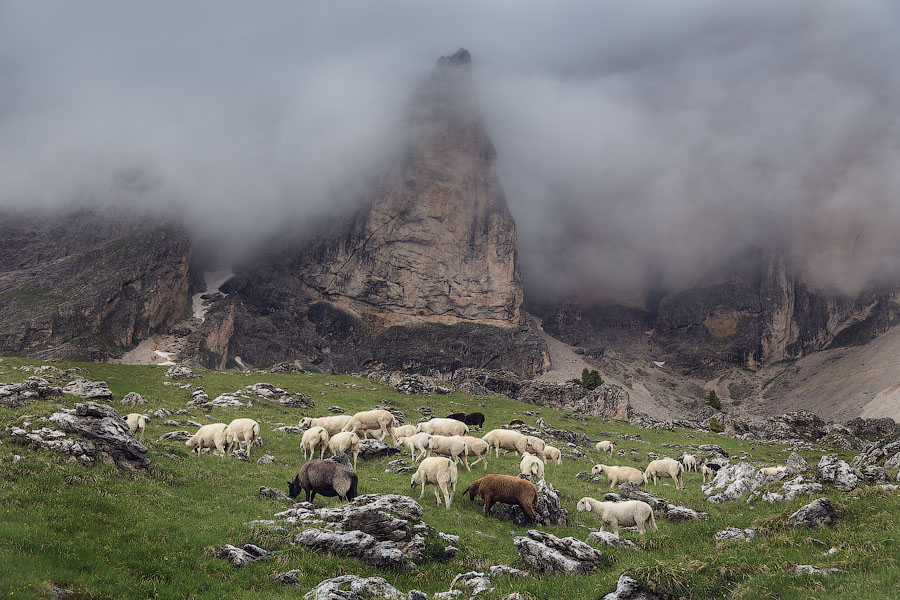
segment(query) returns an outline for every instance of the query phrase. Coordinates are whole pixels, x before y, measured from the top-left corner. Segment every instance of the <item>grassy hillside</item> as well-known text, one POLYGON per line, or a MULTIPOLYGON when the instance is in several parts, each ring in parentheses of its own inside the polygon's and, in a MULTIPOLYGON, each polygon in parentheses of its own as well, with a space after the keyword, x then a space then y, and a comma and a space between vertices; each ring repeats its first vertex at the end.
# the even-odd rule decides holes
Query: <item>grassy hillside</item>
MULTIPOLYGON (((254 530, 243 524, 254 519, 267 519, 290 503, 258 499, 256 490, 263 485, 284 490, 302 462, 297 435, 272 432, 280 424, 296 424, 304 414, 323 415, 334 404, 350 412, 373 407, 388 398, 414 423, 421 416, 418 407, 431 407, 438 417, 457 411, 483 411, 490 429, 517 417, 532 425, 537 418, 522 412, 537 409, 550 425, 588 434, 592 439, 613 438, 629 454, 618 464, 647 465, 647 451, 677 455, 689 444, 718 443, 733 455, 748 454, 758 465, 783 463, 791 449, 778 445, 759 445, 718 435, 682 430, 667 432, 640 429, 618 422, 573 416, 500 397, 406 396, 368 380, 344 376, 245 374, 197 371, 210 398, 262 380, 315 399, 315 410, 288 409, 262 400, 241 411, 213 409, 211 421, 199 410, 170 418, 205 423, 247 416, 260 421, 265 448, 255 448, 252 462, 190 454, 183 443, 155 441, 160 435, 175 428, 151 420, 145 436, 153 473, 125 474, 110 466, 83 467, 50 452, 36 452, 12 442, 5 429, 25 415, 44 416, 80 400, 74 397, 34 402, 17 410, 0 409, 0 592, 12 597, 42 597, 53 583, 86 592, 84 598, 297 598, 298 590, 272 582, 271 574, 298 568, 306 575, 300 596, 324 578, 342 574, 381 575, 400 590, 446 591, 455 574, 500 563, 526 569, 511 541, 528 528, 481 515, 481 505, 459 495, 450 510, 436 505, 430 487, 421 501, 425 521, 437 530, 461 536, 459 556, 447 562, 428 562, 415 569, 381 570, 354 559, 331 557, 294 547, 270 533, 254 530), (250 542, 275 551, 274 558, 239 569, 213 555, 213 547, 250 542), (265 452, 275 455, 276 463, 260 467, 254 461, 265 452), (617 439, 620 434, 640 435, 643 441, 617 439), (24 457, 13 466, 13 453, 24 457)), ((900 494, 864 487, 848 494, 825 489, 843 516, 834 529, 794 531, 783 526, 787 516, 812 497, 784 504, 746 503, 715 505, 705 502, 699 474, 689 473, 684 491, 667 484, 648 488, 674 502, 711 513, 707 521, 674 524, 658 518, 659 532, 645 536, 623 532, 646 551, 603 550, 609 563, 591 576, 559 576, 502 580, 487 598, 501 598, 515 590, 534 598, 595 599, 612 590, 623 570, 659 591, 694 598, 883 598, 900 596, 900 528, 896 525, 900 494), (762 538, 717 547, 713 533, 729 526, 758 528, 762 538), (848 573, 827 578, 790 575, 793 565, 800 563, 839 567, 848 573), (831 557, 820 556, 833 545, 841 551, 831 557), (809 536, 825 542, 824 547, 808 542, 809 536)), ((163 368, 100 364, 77 364, 109 384, 120 412, 184 409, 190 392, 164 385, 163 368), (135 409, 119 405, 119 398, 135 390, 151 402, 135 409)), ((573 524, 567 527, 546 527, 552 534, 583 539, 600 524, 591 516, 576 513, 575 502, 587 494, 601 499, 607 488, 574 478, 601 458, 591 447, 586 459, 547 466, 547 478, 560 492, 573 524)), ((359 462, 360 493, 419 494, 410 488, 409 476, 383 472, 389 459, 359 462)), ((10 358, 0 364, 0 382, 20 381, 29 375, 14 368, 41 362, 10 358)), ((517 457, 490 458, 488 472, 517 474, 517 457)), ((470 473, 460 470, 459 491, 485 472, 480 465, 470 473)), ((801 452, 814 465, 822 452, 801 452)), ((318 506, 338 504, 336 499, 317 497, 318 506)))

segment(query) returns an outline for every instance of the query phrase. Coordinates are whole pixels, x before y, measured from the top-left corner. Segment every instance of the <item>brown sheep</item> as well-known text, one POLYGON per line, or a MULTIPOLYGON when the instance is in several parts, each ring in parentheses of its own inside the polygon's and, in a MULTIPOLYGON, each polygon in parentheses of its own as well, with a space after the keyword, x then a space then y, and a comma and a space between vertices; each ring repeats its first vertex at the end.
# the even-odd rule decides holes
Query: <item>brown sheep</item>
POLYGON ((491 474, 473 482, 463 493, 469 492, 470 499, 474 499, 476 492, 484 501, 483 515, 490 516, 493 505, 497 502, 509 504, 516 504, 523 510, 530 522, 537 523, 537 518, 535 512, 537 501, 537 489, 530 481, 507 475, 491 474))
POLYGON ((288 482, 290 498, 294 499, 304 490, 306 502, 313 502, 316 494, 328 497, 338 496, 341 500, 348 501, 352 500, 358 496, 358 477, 356 472, 348 466, 332 460, 313 459, 303 464, 293 481, 288 482))

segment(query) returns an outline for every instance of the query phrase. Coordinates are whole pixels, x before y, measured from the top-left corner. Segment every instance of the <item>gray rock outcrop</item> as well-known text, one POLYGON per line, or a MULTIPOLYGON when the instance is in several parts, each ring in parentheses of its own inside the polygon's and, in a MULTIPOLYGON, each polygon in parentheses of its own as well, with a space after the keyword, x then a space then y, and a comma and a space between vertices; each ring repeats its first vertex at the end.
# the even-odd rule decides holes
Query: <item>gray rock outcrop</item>
POLYGON ((128 392, 120 401, 121 405, 134 406, 148 403, 142 396, 136 392, 128 392))
POLYGON ((803 506, 789 517, 787 523, 792 526, 819 527, 826 525, 833 525, 837 520, 839 516, 828 497, 823 497, 803 506))
POLYGON ((596 570, 603 563, 603 554, 585 543, 571 537, 559 538, 553 535, 542 531, 532 529, 527 531, 527 536, 515 537, 513 542, 523 560, 532 568, 541 572, 557 572, 583 574, 596 570))
POLYGON ((373 577, 363 578, 353 575, 344 575, 322 581, 314 588, 304 595, 304 600, 372 600, 376 599, 393 600, 403 600, 406 596, 391 585, 384 579, 380 577, 373 577))
POLYGON ((850 491, 854 489, 863 478, 862 473, 852 467, 844 461, 839 459, 836 454, 823 455, 817 466, 822 481, 832 485, 838 489, 844 491, 850 491))
POLYGON ((63 394, 62 388, 50 384, 50 382, 43 378, 35 376, 30 376, 24 382, 15 384, 0 384, 0 406, 7 408, 16 408, 24 405, 28 399, 35 398, 46 398, 52 396, 63 394))
POLYGON ((724 530, 719 531, 715 533, 714 538, 717 542, 728 541, 749 541, 756 538, 757 534, 756 530, 752 529, 742 529, 733 527, 729 527, 724 530))
POLYGON ((645 502, 654 509, 662 512, 662 516, 668 520, 675 522, 703 519, 708 517, 708 513, 698 511, 682 506, 676 505, 663 498, 656 496, 651 493, 641 489, 636 485, 632 483, 625 483, 620 485, 618 493, 609 493, 604 496, 605 499, 620 499, 637 500, 645 502))
POLYGON ((646 591, 640 583, 627 575, 621 574, 617 582, 617 587, 615 591, 608 594, 604 595, 602 600, 660 600, 659 596, 646 591))
POLYGON ((150 462, 146 457, 147 448, 136 440, 121 416, 111 406, 90 402, 76 404, 74 410, 64 409, 50 416, 49 420, 66 432, 74 432, 91 442, 97 448, 98 456, 102 460, 106 455, 120 467, 129 470, 150 469, 150 462))
POLYGON ((66 385, 63 389, 64 393, 73 395, 87 399, 111 399, 113 396, 112 392, 108 387, 106 382, 93 380, 84 378, 77 378, 66 385))
POLYGON ((592 542, 599 545, 615 548, 622 548, 637 551, 641 551, 640 547, 630 540, 620 538, 617 534, 605 531, 592 531, 588 536, 586 542, 592 542))
POLYGON ((766 477, 759 473, 755 466, 746 462, 721 467, 713 480, 700 488, 708 496, 707 501, 714 503, 723 503, 735 501, 744 495, 753 491, 766 482, 766 477), (721 492, 714 494, 713 491, 724 488, 721 492))
POLYGON ((591 391, 580 384, 572 383, 558 384, 535 381, 524 381, 519 388, 516 399, 527 403, 544 406, 566 411, 624 421, 628 421, 632 415, 632 408, 627 391, 609 384, 604 384, 591 391))
POLYGON ((228 560, 236 567, 241 567, 253 562, 265 560, 268 558, 268 552, 261 548, 252 544, 246 544, 241 549, 229 544, 222 547, 218 552, 218 556, 228 560))
POLYGON ((786 463, 786 473, 790 476, 799 475, 807 471, 811 468, 807 461, 797 452, 792 452, 789 457, 786 463))

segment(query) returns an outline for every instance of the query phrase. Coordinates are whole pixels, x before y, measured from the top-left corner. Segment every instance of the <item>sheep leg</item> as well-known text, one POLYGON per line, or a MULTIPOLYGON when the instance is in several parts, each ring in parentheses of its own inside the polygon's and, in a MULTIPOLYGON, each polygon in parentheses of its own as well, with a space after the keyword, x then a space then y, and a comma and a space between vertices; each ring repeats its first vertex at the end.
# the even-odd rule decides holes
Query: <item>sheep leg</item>
MULTIPOLYGON (((434 491, 436 499, 438 505, 441 505, 442 503, 439 493, 438 489, 439 485, 438 484, 434 484, 434 491)), ((443 491, 443 486, 441 486, 441 487, 443 491)))
POLYGON ((491 512, 494 501, 491 495, 489 494, 483 497, 485 502, 484 506, 483 511, 484 516, 491 516, 491 512))
POLYGON ((448 491, 448 486, 446 482, 441 483, 441 490, 444 496, 445 503, 445 507, 450 508, 452 501, 452 497, 449 490, 448 491))
MULTIPOLYGON (((325 447, 323 446, 322 445, 320 455, 320 459, 324 459, 324 455, 325 447)), ((249 452, 248 453, 249 455, 249 452)))
POLYGON ((378 440, 382 442, 389 433, 386 428, 384 424, 381 424, 381 438, 378 440))
POLYGON ((353 467, 355 471, 357 467, 357 459, 359 451, 358 450, 353 453, 353 467))
POLYGON ((609 522, 611 527, 612 533, 618 536, 619 529, 618 524, 618 520, 614 517, 612 517, 609 522))
POLYGON ((536 515, 532 507, 528 505, 523 505, 521 501, 517 501, 520 507, 530 519, 531 523, 537 523, 536 515))
POLYGON ((424 495, 425 484, 424 479, 421 485, 421 486, 420 500, 424 495))

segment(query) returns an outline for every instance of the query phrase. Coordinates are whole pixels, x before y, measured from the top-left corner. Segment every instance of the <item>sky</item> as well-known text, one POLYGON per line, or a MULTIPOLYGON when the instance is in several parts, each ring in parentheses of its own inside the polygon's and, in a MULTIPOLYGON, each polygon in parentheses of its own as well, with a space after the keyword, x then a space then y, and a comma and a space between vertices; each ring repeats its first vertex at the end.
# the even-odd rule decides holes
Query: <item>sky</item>
POLYGON ((498 154, 500 178, 518 229, 520 262, 530 296, 640 302, 647 289, 683 289, 724 263, 755 248, 776 249, 814 286, 854 293, 882 278, 900 278, 900 83, 900 4, 891 0, 758 0, 747 2, 646 0, 577 2, 236 2, 0 1, 0 207, 53 207, 87 203, 165 207, 183 215, 199 239, 216 239, 229 258, 237 258, 286 222, 314 222, 356 202, 396 149, 412 90, 439 58, 465 46, 471 53, 478 101, 498 154))

